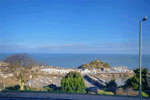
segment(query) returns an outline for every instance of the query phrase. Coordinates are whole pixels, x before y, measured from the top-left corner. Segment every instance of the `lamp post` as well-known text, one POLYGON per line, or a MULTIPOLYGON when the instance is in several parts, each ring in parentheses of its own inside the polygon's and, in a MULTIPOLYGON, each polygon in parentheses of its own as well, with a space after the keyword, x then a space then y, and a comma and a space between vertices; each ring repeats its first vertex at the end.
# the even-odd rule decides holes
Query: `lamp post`
POLYGON ((141 92, 142 88, 141 75, 141 59, 142 61, 141 56, 142 58, 141 54, 142 48, 141 50, 142 46, 142 21, 146 21, 147 20, 147 16, 146 15, 143 19, 143 20, 140 21, 140 28, 139 41, 139 67, 140 73, 139 71, 140 76, 140 80, 139 89, 139 96, 140 100, 142 100, 142 90, 141 92))

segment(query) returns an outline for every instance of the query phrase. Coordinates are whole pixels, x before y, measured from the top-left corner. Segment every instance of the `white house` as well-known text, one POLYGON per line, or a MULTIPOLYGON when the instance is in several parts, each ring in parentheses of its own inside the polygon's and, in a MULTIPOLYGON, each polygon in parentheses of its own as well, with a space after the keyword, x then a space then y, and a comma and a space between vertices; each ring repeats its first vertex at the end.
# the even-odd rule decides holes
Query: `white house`
POLYGON ((83 69, 81 72, 81 74, 86 74, 90 71, 87 69, 83 69))
POLYGON ((39 71, 49 72, 48 73, 56 72, 56 69, 54 68, 43 68, 39 71))
POLYGON ((96 74, 97 72, 94 68, 91 72, 92 74, 96 74))
POLYGON ((48 73, 52 73, 65 74, 69 73, 71 70, 70 69, 58 68, 42 68, 41 71, 48 72, 48 73))
POLYGON ((69 73, 68 69, 66 69, 58 68, 57 70, 56 68, 56 73, 65 74, 69 73))
POLYGON ((12 77, 14 75, 11 73, 9 73, 8 76, 12 77))

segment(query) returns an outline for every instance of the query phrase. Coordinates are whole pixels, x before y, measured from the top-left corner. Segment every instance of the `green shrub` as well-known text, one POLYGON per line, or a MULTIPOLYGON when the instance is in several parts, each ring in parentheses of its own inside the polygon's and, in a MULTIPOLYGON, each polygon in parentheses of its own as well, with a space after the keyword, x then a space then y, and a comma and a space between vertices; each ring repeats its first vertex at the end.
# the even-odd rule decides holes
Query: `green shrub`
POLYGON ((89 94, 96 94, 93 92, 89 92, 89 94))
POLYGON ((51 91, 52 93, 53 89, 49 87, 45 87, 45 91, 51 91))
POLYGON ((15 90, 14 86, 12 85, 9 85, 11 86, 7 88, 10 90, 15 90))
POLYGON ((106 92, 103 90, 101 90, 97 93, 100 94, 104 94, 106 92))
POLYGON ((36 91, 36 89, 32 87, 31 86, 29 90, 32 91, 36 91))
POLYGON ((114 78, 113 78, 107 83, 106 84, 107 89, 108 88, 113 87, 117 87, 117 83, 116 83, 114 78))
POLYGON ((142 97, 149 97, 149 95, 144 92, 142 92, 142 97))
POLYGON ((114 95, 114 93, 110 91, 107 91, 101 90, 97 93, 99 94, 112 95, 114 95))
POLYGON ((109 91, 104 93, 106 94, 104 95, 114 95, 114 93, 109 91))
MULTIPOLYGON (((138 77, 140 77, 139 72, 141 70, 137 69, 135 70, 134 71, 135 74, 134 77, 130 78, 127 79, 124 86, 127 88, 133 88, 134 90, 138 90, 139 88, 140 79, 139 81, 140 78, 138 77)), ((149 89, 147 78, 148 69, 146 68, 142 68, 141 73, 142 73, 141 77, 142 75, 142 89, 145 90, 149 89)))
POLYGON ((71 93, 75 92, 73 93, 85 93, 86 91, 85 92, 86 86, 84 80, 81 74, 77 72, 72 72, 68 73, 65 77, 62 78, 61 83, 62 90, 64 90, 64 92, 68 92, 68 93, 72 92, 71 93))

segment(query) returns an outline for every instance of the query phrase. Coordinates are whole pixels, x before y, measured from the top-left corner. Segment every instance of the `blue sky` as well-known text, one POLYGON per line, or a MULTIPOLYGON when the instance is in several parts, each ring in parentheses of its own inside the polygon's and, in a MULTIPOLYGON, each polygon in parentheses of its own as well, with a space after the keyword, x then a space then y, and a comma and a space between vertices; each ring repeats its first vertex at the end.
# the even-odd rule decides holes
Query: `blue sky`
POLYGON ((49 53, 89 53, 112 54, 138 54, 139 46, 139 21, 146 15, 148 16, 148 20, 142 23, 142 35, 143 43, 142 54, 150 54, 150 1, 148 0, 0 0, 0 52, 12 52, 49 53))

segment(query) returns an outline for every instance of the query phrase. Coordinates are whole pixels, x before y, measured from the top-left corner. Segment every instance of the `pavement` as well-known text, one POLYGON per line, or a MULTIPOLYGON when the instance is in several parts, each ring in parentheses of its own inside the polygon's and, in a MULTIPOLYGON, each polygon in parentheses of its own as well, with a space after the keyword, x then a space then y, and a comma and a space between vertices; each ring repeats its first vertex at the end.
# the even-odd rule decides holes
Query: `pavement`
MULTIPOLYGON (((0 100, 70 100, 68 99, 58 99, 46 98, 10 98, 4 97, 0 97, 0 100)), ((72 100, 73 100, 73 99, 72 98, 72 100)))

